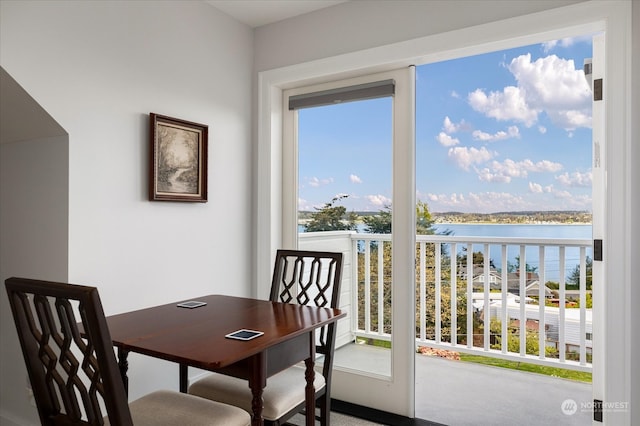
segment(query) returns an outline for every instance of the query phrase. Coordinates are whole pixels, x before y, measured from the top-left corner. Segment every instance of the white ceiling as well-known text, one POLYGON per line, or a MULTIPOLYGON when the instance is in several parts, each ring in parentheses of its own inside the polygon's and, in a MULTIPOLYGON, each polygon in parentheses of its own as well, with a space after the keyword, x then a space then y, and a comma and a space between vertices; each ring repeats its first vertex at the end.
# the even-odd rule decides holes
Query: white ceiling
POLYGON ((205 2, 215 7, 233 18, 254 28, 328 7, 350 0, 205 0, 205 2))

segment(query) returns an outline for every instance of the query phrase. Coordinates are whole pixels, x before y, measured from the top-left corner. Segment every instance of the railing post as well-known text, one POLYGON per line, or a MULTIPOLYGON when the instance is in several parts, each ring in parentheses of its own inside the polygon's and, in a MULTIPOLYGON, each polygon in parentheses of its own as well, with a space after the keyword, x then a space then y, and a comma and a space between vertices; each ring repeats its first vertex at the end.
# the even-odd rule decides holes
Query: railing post
POLYGON ((566 290, 565 261, 565 247, 561 246, 559 250, 559 266, 560 270, 559 285, 559 337, 559 362, 564 363, 566 359, 566 342, 565 334, 566 330, 565 328, 566 290))
POLYGON ((450 258, 451 276, 450 283, 451 305, 451 321, 450 342, 453 347, 457 345, 457 243, 451 243, 451 254, 450 258))
POLYGON ((580 346, 580 365, 586 365, 586 252, 585 247, 580 247, 580 267, 579 290, 580 294, 579 298, 580 304, 580 340, 579 338, 580 346))
POLYGON ((437 242, 434 246, 435 256, 435 322, 435 337, 436 343, 441 343, 442 336, 442 332, 441 327, 442 327, 441 316, 442 309, 441 308, 441 243, 437 242))
POLYGON ((545 359, 546 353, 546 332, 545 309, 546 298, 545 289, 545 267, 544 263, 545 253, 545 246, 539 246, 539 289, 538 293, 539 301, 539 317, 538 321, 539 347, 539 359, 545 359))
POLYGON ((467 347, 472 349, 473 345, 473 338, 474 334, 473 325, 473 244, 467 244, 467 268, 466 272, 467 278, 467 347))
POLYGON ((382 335, 384 332, 384 280, 385 273, 384 268, 384 241, 377 241, 378 249, 378 254, 377 258, 378 266, 378 277, 377 292, 378 308, 377 312, 378 320, 378 334, 382 335))
POLYGON ((364 296, 365 332, 370 334, 371 330, 371 301, 370 282, 371 278, 370 257, 370 242, 366 240, 365 244, 364 259, 364 296))
POLYGON ((490 325, 491 321, 490 316, 490 301, 489 297, 490 287, 490 248, 489 244, 484 244, 483 257, 484 294, 483 311, 484 329, 483 346, 485 351, 488 351, 490 347, 490 325))
POLYGON ((519 299, 520 307, 520 325, 519 330, 520 336, 520 356, 524 357, 526 354, 526 334, 527 334, 525 306, 526 302, 526 277, 527 273, 526 268, 526 264, 525 245, 520 245, 520 262, 519 269, 520 277, 519 283, 520 287, 519 291, 520 295, 519 299))
POLYGON ((508 298, 508 288, 507 247, 504 243, 502 246, 502 272, 501 279, 502 277, 501 289, 502 301, 501 306, 502 310, 501 317, 501 353, 506 354, 508 350, 508 320, 507 316, 508 298))
POLYGON ((419 242, 420 258, 420 279, 419 283, 420 305, 420 312, 419 316, 420 320, 420 339, 424 341, 426 338, 426 264, 425 266, 426 258, 426 242, 419 242))

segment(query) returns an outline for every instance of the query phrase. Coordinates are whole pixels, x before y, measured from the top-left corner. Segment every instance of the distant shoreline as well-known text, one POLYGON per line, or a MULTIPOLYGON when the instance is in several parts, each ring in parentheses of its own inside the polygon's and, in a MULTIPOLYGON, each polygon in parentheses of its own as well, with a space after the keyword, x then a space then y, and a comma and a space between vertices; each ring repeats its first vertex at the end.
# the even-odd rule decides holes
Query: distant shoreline
MULTIPOLYGON (((474 224, 481 225, 592 225, 592 213, 588 211, 522 211, 516 212, 476 213, 450 212, 434 212, 430 213, 430 219, 434 225, 446 224, 449 225, 461 224, 468 225, 474 224)), ((303 211, 298 213, 298 224, 304 224, 311 220, 316 212, 311 212, 303 211)), ((361 223, 365 217, 378 215, 381 212, 375 212, 356 211, 352 212, 357 217, 356 222, 361 223)))

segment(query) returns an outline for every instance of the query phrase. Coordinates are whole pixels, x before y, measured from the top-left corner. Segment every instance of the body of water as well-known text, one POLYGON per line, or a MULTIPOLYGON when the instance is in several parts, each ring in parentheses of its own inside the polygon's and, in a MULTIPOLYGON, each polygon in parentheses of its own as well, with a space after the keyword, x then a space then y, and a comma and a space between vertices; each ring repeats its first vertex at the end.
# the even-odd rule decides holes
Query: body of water
POLYGON ((592 225, 586 225, 543 224, 437 224, 433 227, 440 233, 450 229, 455 236, 469 236, 480 237, 484 236, 493 237, 545 238, 557 238, 588 239, 592 239, 592 225))
MULTIPOLYGON (((566 239, 592 239, 592 225, 536 224, 436 224, 435 228, 439 234, 448 230, 455 236, 533 238, 566 239)), ((560 252, 559 247, 545 247, 544 256, 544 263, 545 281, 558 281, 560 276, 560 252)), ((569 276, 580 263, 580 248, 568 247, 565 250, 565 277, 569 276)), ((539 248, 531 246, 525 249, 525 263, 540 272, 540 261, 539 248)), ((489 248, 489 256, 498 270, 503 268, 501 246, 492 244, 489 248)), ((520 246, 508 246, 507 251, 508 263, 517 264, 517 258, 520 254, 520 246)), ((484 251, 482 244, 473 246, 473 251, 484 251)), ((586 256, 593 258, 592 249, 590 246, 586 251, 586 256)))
MULTIPOLYGON (((502 237, 525 238, 574 239, 592 240, 592 225, 539 224, 437 224, 433 226, 438 234, 448 230, 458 237, 502 237)), ((560 255, 558 247, 545 247, 544 260, 545 281, 559 281, 560 271, 560 255)), ((580 262, 580 248, 566 247, 565 252, 565 277, 568 277, 580 262)), ((525 249, 525 263, 540 272, 539 247, 530 246, 525 249)), ((497 269, 502 269, 502 254, 500 245, 490 245, 489 250, 489 257, 497 269)), ((507 247, 507 258, 509 263, 514 264, 518 263, 516 257, 520 256, 520 247, 516 245, 507 247)), ((484 244, 475 244, 472 251, 484 251, 484 244)), ((592 258, 592 248, 588 247, 585 254, 592 258)), ((304 232, 304 226, 300 225, 299 232, 304 232)), ((458 245, 458 253, 462 253, 462 247, 458 245)), ((357 231, 363 233, 363 225, 357 231)))

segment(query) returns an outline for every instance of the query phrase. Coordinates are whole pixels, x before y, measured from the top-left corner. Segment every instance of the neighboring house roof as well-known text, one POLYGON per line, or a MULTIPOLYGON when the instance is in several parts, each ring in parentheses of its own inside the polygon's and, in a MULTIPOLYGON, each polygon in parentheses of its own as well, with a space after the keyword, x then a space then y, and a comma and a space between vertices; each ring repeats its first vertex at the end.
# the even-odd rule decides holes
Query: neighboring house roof
MULTIPOLYGON (((537 279, 526 286, 526 295, 535 297, 539 296, 539 293, 540 283, 537 279)), ((549 289, 545 284, 544 289, 545 298, 549 298, 553 297, 553 293, 551 289, 549 289)))
MULTIPOLYGON (((507 281, 507 285, 508 291, 518 295, 520 291, 520 276, 519 272, 512 272, 508 274, 507 281)), ((527 272, 525 280, 525 288, 531 284, 538 282, 539 280, 538 274, 534 272, 527 272)))
MULTIPOLYGON (((474 265, 473 270, 473 277, 472 281, 475 287, 484 287, 485 277, 484 267, 482 266, 474 265)), ((502 281, 501 273, 493 267, 490 267, 489 272, 489 283, 491 289, 501 289, 502 281)), ((466 281, 467 277, 467 270, 466 265, 460 265, 458 268, 458 278, 466 281)))

